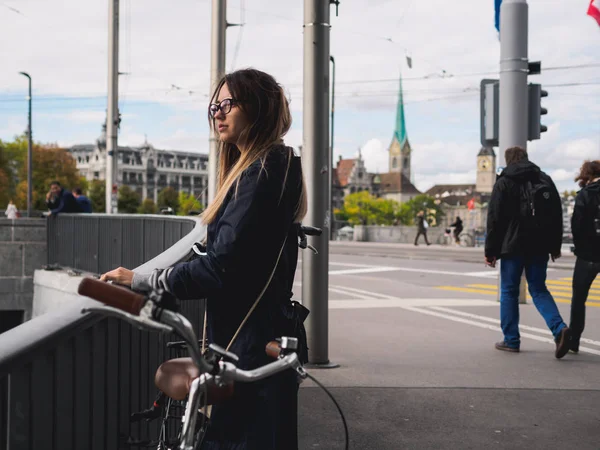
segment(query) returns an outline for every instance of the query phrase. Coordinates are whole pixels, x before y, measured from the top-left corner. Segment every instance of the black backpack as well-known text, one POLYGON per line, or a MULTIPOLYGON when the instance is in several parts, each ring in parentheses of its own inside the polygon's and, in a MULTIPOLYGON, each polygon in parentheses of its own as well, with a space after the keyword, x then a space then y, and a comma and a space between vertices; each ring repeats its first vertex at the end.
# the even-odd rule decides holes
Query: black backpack
POLYGON ((543 233, 550 228, 553 221, 557 220, 558 210, 557 205, 561 199, 557 199, 554 187, 545 177, 540 177, 535 180, 529 180, 522 184, 520 188, 521 194, 520 213, 523 224, 527 230, 537 233, 543 233))

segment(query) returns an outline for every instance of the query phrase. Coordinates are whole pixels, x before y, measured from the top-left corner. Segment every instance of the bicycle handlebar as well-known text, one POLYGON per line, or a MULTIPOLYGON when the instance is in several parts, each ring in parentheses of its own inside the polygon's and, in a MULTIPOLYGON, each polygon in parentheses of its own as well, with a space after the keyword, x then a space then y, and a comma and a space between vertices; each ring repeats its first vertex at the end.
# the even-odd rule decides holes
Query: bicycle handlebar
POLYGON ((315 227, 301 225, 301 230, 305 235, 312 236, 320 236, 322 233, 322 229, 315 227))
POLYGON ((266 346, 265 350, 267 355, 275 359, 276 359, 280 356, 282 348, 280 343, 276 341, 270 341, 266 346))
POLYGON ((78 289, 78 293, 96 300, 107 305, 124 311, 138 316, 146 300, 144 296, 135 292, 120 286, 91 278, 84 278, 80 283, 78 289))

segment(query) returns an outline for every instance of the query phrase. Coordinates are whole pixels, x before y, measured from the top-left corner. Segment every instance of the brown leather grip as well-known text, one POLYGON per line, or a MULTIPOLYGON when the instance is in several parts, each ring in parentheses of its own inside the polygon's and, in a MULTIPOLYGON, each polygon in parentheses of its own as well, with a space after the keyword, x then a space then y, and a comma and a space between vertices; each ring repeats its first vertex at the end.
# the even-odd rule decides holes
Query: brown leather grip
POLYGON ((271 357, 275 359, 276 359, 280 356, 281 350, 281 345, 279 342, 275 341, 270 341, 266 346, 266 354, 271 357))
POLYGON ((145 297, 126 288, 113 284, 91 278, 84 278, 80 283, 78 289, 78 293, 101 302, 109 306, 117 308, 134 315, 138 315, 145 302, 145 297))

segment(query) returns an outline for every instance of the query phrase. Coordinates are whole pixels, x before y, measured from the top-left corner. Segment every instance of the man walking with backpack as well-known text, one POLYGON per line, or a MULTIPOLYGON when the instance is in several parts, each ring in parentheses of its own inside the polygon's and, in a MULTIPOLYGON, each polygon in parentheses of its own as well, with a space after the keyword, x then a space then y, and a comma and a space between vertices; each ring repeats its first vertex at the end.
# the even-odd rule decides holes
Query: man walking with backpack
POLYGON ((511 352, 518 352, 520 348, 519 319, 519 296, 521 275, 524 269, 528 285, 534 304, 546 322, 554 337, 556 343, 555 358, 562 358, 569 350, 571 342, 571 331, 564 322, 553 298, 546 286, 546 279, 549 254, 553 261, 561 256, 562 234, 562 206, 559 194, 551 178, 528 160, 527 152, 518 146, 506 149, 505 156, 507 166, 500 175, 494 186, 489 205, 487 223, 487 235, 485 247, 485 259, 488 266, 495 267, 497 259, 502 259, 500 270, 501 284, 500 310, 502 331, 505 339, 495 344, 496 349, 511 352))

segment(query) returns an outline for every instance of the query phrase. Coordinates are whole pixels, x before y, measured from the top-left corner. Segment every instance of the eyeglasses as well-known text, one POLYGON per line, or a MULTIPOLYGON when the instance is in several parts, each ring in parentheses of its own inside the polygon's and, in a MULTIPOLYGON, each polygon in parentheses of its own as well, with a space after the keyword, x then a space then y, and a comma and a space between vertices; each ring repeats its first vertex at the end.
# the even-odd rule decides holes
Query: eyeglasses
POLYGON ((211 118, 215 118, 220 109, 224 115, 228 114, 231 110, 232 106, 233 106, 238 102, 232 98, 227 98, 218 103, 213 103, 209 105, 209 114, 211 118))

